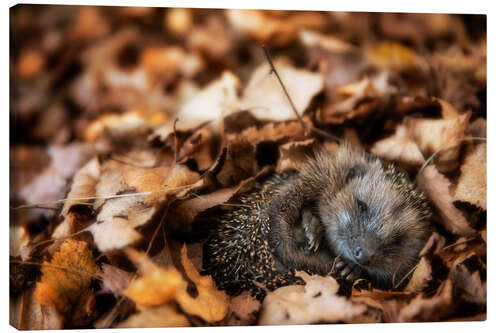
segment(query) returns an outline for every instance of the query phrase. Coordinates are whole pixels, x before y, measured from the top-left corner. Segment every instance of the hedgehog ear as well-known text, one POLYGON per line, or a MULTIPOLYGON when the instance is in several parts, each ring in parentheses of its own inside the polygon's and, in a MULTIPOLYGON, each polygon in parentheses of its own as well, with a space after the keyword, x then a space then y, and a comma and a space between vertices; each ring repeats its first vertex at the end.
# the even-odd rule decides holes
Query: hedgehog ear
POLYGON ((344 180, 343 178, 344 185, 345 185, 350 182, 353 178, 360 177, 365 173, 365 172, 364 168, 360 165, 358 164, 354 164, 347 169, 344 175, 344 180))

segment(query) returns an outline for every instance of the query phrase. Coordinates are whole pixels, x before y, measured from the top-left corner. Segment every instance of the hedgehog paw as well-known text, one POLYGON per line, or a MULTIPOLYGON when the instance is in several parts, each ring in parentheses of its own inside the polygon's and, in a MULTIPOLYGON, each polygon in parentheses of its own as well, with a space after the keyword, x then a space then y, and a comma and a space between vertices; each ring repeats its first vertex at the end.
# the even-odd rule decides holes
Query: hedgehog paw
POLYGON ((307 242, 307 248, 309 251, 316 252, 319 248, 321 237, 321 225, 319 220, 312 212, 310 208, 305 208, 302 212, 302 222, 307 242))
POLYGON ((334 276, 338 277, 350 283, 354 282, 357 278, 361 277, 362 272, 359 266, 351 262, 338 258, 336 262, 333 270, 334 276))

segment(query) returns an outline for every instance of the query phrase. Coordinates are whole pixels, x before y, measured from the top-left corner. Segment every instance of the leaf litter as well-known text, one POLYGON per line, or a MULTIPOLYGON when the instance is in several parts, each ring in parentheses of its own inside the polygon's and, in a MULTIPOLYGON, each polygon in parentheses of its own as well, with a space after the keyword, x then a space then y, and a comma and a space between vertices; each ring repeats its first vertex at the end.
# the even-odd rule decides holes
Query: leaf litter
POLYGON ((11 9, 13 44, 10 57, 12 65, 11 132, 10 303, 11 325, 21 329, 194 326, 485 320, 486 308, 486 55, 485 18, 440 14, 340 13, 293 11, 174 9, 163 8, 23 5, 11 9), (405 281, 395 281, 393 290, 376 290, 365 279, 346 286, 332 278, 299 273, 306 285, 285 286, 269 292, 262 302, 245 293, 232 297, 217 288, 211 276, 202 274, 200 261, 205 233, 220 211, 240 204, 236 199, 269 173, 296 169, 317 146, 336 152, 340 136, 385 160, 403 167, 427 196, 434 210, 431 219, 433 233, 405 281), (260 46, 265 45, 272 59, 270 64, 260 46))

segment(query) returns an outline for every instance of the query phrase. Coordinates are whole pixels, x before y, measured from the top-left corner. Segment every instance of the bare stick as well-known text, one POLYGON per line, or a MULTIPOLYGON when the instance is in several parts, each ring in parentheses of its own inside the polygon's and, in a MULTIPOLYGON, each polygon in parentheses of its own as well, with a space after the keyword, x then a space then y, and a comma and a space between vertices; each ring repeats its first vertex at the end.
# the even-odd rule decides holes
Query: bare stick
POLYGON ((305 132, 309 131, 309 130, 318 134, 322 135, 335 141, 340 142, 340 138, 339 138, 328 133, 313 126, 308 127, 301 118, 299 113, 278 73, 272 61, 271 55, 266 47, 262 46, 267 60, 271 68, 270 70, 270 74, 274 73, 279 82, 279 83, 283 90, 302 128, 305 132))
POLYGON ((272 61, 271 56, 269 52, 265 46, 262 46, 263 49, 267 60, 271 68, 270 70, 270 74, 274 73, 278 80, 296 116, 304 131, 306 131, 307 130, 306 125, 301 118, 299 113, 288 92, 277 71, 272 61))

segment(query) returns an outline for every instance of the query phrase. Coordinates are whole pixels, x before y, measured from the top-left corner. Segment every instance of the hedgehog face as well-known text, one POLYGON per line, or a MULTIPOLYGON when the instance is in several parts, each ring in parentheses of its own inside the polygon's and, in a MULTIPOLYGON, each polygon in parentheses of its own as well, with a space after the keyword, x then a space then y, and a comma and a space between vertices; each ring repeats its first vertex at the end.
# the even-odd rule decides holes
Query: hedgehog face
POLYGON ((333 196, 327 197, 319 203, 319 214, 326 231, 328 246, 336 255, 340 254, 343 258, 359 266, 368 274, 375 285, 390 287, 393 281, 397 282, 417 261, 419 252, 425 244, 429 232, 425 214, 414 197, 406 195, 396 184, 388 179, 381 168, 368 171, 363 174, 358 174, 333 196))

